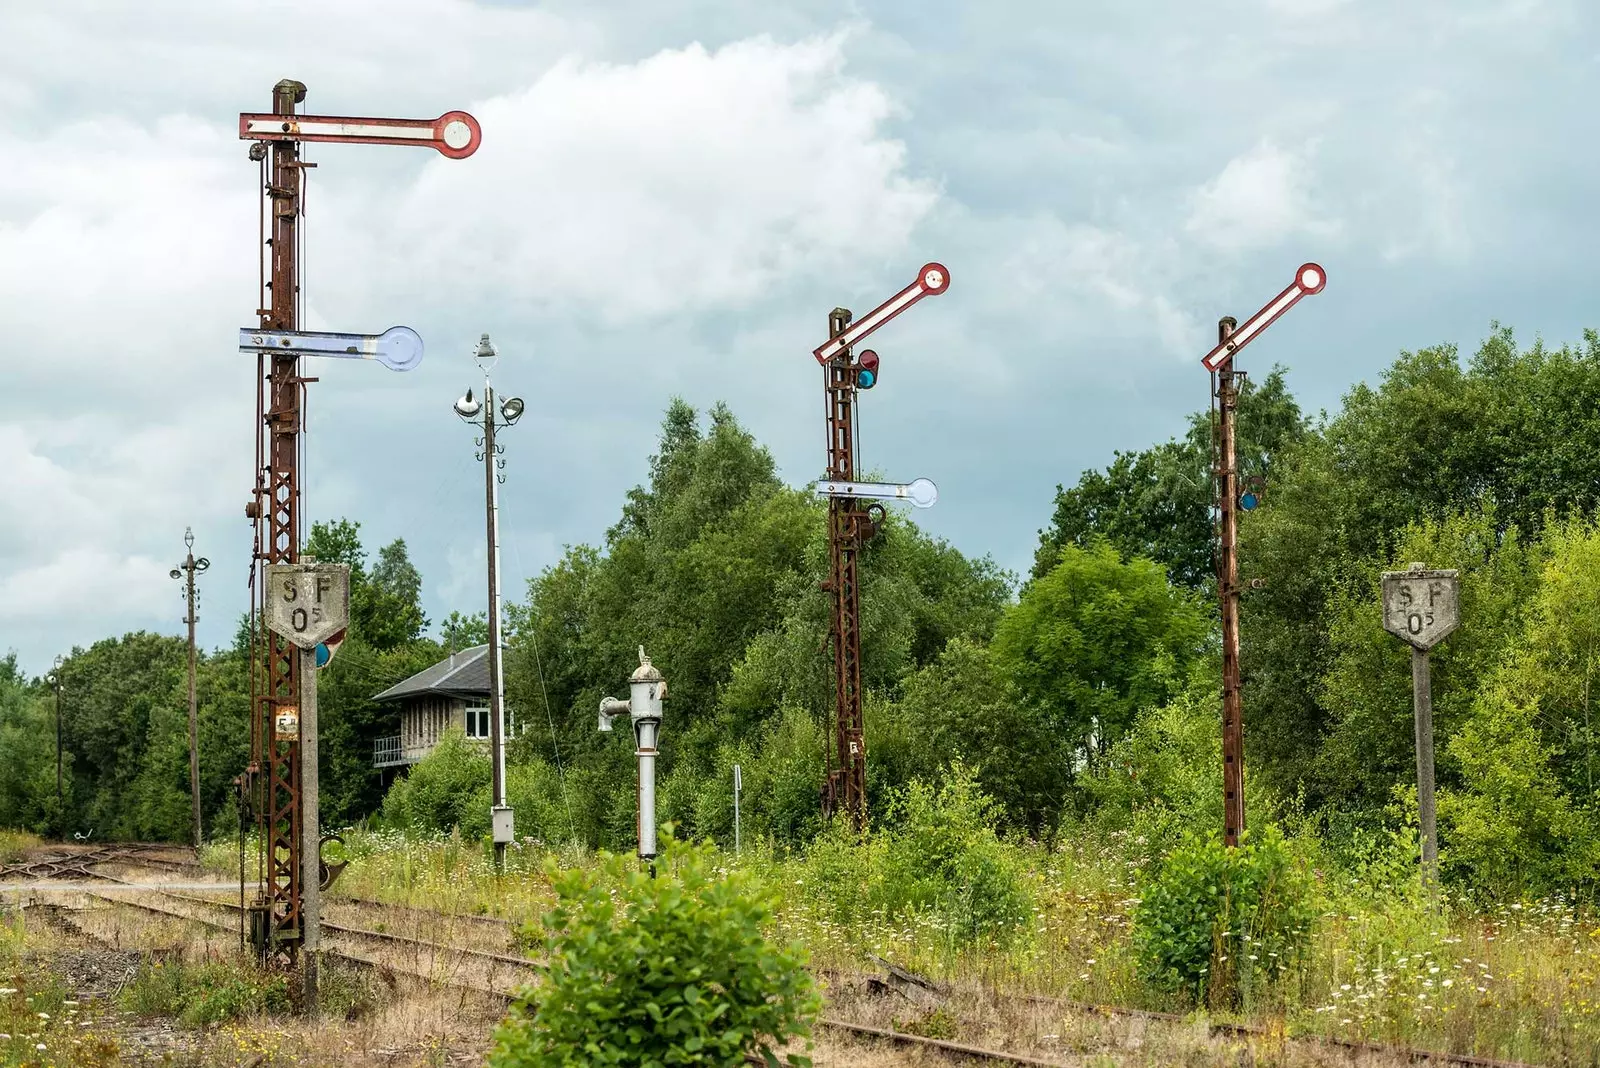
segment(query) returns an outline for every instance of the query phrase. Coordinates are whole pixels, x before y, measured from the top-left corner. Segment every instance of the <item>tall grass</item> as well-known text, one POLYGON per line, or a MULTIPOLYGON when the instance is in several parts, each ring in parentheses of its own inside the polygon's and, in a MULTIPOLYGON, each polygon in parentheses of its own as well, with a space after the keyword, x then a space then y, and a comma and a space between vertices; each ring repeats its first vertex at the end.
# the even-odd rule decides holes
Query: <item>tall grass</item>
POLYGON ((14 863, 20 859, 26 850, 38 845, 40 840, 30 833, 0 828, 0 865, 14 863))
MULTIPOLYGON (((1600 921, 1590 908, 1559 899, 1481 907, 1464 898, 1446 898, 1438 910, 1430 908, 1401 843, 1357 869, 1317 868, 1315 892, 1319 918, 1307 959, 1236 1014, 1240 1019, 1279 1023, 1292 1033, 1320 1033, 1532 1061, 1566 1058, 1594 1064, 1600 1047, 1600 921)), ((1135 835, 1086 835, 1051 851, 1033 842, 982 842, 989 861, 1013 875, 1026 905, 1008 932, 972 927, 961 900, 894 889, 896 880, 914 882, 889 835, 877 834, 860 846, 823 839, 803 854, 785 854, 764 842, 748 843, 740 858, 721 853, 719 864, 754 871, 780 890, 779 935, 802 939, 819 969, 870 969, 875 955, 941 980, 1088 1002, 1177 1011, 1195 1008, 1181 997, 1151 987, 1141 979, 1131 931, 1147 859, 1135 835)), ((554 900, 540 867, 547 850, 531 843, 509 849, 506 874, 496 879, 488 847, 453 836, 417 838, 384 831, 348 834, 352 862, 334 891, 418 907, 535 922, 554 900)), ((571 849, 559 858, 564 866, 592 866, 593 855, 571 849)))

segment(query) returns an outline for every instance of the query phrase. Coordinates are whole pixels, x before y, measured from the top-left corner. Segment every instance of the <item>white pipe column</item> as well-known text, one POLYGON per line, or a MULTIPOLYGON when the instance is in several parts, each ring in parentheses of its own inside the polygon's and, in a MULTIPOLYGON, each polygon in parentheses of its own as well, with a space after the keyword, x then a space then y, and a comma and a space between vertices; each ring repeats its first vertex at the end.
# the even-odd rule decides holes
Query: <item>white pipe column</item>
POLYGON ((635 720, 636 751, 639 767, 639 814, 638 819, 639 853, 643 859, 653 859, 657 854, 655 815, 655 768, 657 752, 656 745, 659 721, 635 720))
POLYGON ((607 697, 601 702, 599 713, 599 730, 610 731, 612 719, 626 712, 630 715, 636 741, 636 758, 638 762, 637 812, 638 854, 642 860, 652 863, 658 852, 655 806, 655 769, 664 698, 667 692, 666 682, 640 646, 639 651, 640 665, 630 677, 630 700, 622 701, 607 697))

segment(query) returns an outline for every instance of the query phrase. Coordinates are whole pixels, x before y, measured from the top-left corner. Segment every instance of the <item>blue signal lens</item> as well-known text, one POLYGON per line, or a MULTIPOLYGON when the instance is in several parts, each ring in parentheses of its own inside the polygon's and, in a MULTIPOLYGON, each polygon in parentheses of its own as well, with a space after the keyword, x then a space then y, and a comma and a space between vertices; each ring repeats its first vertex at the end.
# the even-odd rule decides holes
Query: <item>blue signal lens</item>
POLYGON ((863 369, 858 372, 858 387, 861 389, 871 389, 875 384, 876 376, 873 371, 867 369, 863 369))
POLYGON ((1252 492, 1247 492, 1240 497, 1240 505, 1243 510, 1252 510, 1257 507, 1259 502, 1256 494, 1252 492))
POLYGON ((322 668, 329 662, 331 655, 325 643, 319 643, 315 649, 315 662, 317 668, 322 668))

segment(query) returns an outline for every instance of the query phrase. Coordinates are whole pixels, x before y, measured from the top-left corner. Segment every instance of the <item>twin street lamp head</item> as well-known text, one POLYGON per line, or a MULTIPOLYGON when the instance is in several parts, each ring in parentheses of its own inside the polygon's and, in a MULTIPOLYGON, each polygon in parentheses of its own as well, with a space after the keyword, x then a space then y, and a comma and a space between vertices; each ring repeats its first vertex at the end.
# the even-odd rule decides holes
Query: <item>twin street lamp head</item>
MULTIPOLYGON (((465 420, 471 421, 477 417, 483 409, 483 402, 473 397, 473 392, 470 388, 465 395, 457 400, 453 406, 456 413, 465 420)), ((516 423, 524 413, 524 403, 519 397, 503 398, 500 403, 501 424, 509 426, 516 423)))
MULTIPOLYGON (((185 545, 190 552, 190 557, 195 574, 209 569, 209 559, 202 557, 196 558, 192 557, 192 550, 194 539, 191 527, 186 527, 184 538, 185 545)), ((181 578, 183 574, 190 566, 190 560, 185 560, 179 567, 169 570, 169 577, 175 580, 181 578)))
MULTIPOLYGON (((473 395, 471 388, 454 403, 453 407, 458 416, 467 421, 474 421, 484 410, 484 403, 473 395)), ((498 360, 498 350, 487 334, 482 334, 474 356, 487 374, 498 360)), ((524 412, 524 402, 515 396, 500 399, 500 424, 507 426, 515 424, 524 412)), ((494 418, 492 411, 488 417, 494 418)))

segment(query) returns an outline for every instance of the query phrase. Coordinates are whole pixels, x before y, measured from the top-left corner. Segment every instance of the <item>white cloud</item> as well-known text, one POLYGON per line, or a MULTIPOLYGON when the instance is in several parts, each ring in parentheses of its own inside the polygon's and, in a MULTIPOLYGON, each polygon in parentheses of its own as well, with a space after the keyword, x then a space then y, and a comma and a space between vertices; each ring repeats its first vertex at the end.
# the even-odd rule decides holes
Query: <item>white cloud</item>
POLYGON ((787 45, 756 37, 710 52, 696 44, 624 66, 564 59, 525 90, 492 98, 476 107, 486 133, 480 152, 463 163, 433 160, 398 209, 373 262, 395 266, 379 282, 389 291, 426 292, 447 284, 478 295, 485 304, 556 311, 562 318, 592 317, 607 325, 763 300, 781 287, 843 267, 863 248, 885 255, 900 247, 938 198, 934 184, 907 176, 905 148, 881 132, 894 107, 879 86, 844 75, 841 35, 787 45))
POLYGON ((1183 252, 1169 241, 1144 237, 1101 226, 1066 222, 1052 215, 1017 223, 1020 233, 999 268, 1008 305, 1035 324, 1048 324, 1049 332, 1063 340, 1088 334, 1153 340, 1170 353, 1185 353, 1193 349, 1196 327, 1173 294, 1173 286, 1182 278, 1183 252))
POLYGON ((1310 190, 1311 174, 1303 156, 1283 150, 1264 140, 1248 152, 1229 161, 1222 171, 1193 194, 1185 230, 1201 241, 1227 253, 1269 247, 1299 232, 1327 236, 1337 232, 1337 224, 1317 217, 1310 190))
MULTIPOLYGON (((882 132, 896 108, 879 85, 844 74, 843 35, 783 44, 762 37, 708 50, 694 44, 626 64, 566 58, 473 102, 449 63, 448 104, 472 109, 486 130, 483 150, 464 162, 417 151, 317 148, 307 203, 306 327, 364 329, 414 321, 436 352, 449 353, 449 330, 475 331, 474 312, 550 312, 554 319, 627 323, 758 303, 781 288, 844 270, 861 247, 892 256, 939 198, 935 184, 908 176, 905 148, 882 132)), ((0 331, 10 352, 0 423, 0 589, 11 594, 0 621, 93 619, 95 635, 131 626, 168 625, 164 565, 156 565, 191 521, 200 540, 226 520, 234 526, 210 554, 244 558, 242 507, 250 489, 254 359, 237 354, 232 338, 256 305, 259 184, 226 107, 192 114, 188 95, 174 89, 161 110, 129 116, 113 98, 102 112, 68 122, 0 125, 0 331), (73 411, 66 425, 45 422, 45 408, 73 411)), ((349 368, 317 366, 329 384, 311 398, 316 459, 341 457, 355 431, 327 419, 355 377, 349 368)), ((307 485, 315 515, 362 514, 363 474, 321 470, 307 485)), ((455 545, 438 589, 451 600, 478 601, 482 563, 455 545)), ((374 367, 359 368, 373 404, 403 410, 384 390, 428 388, 425 374, 394 381, 374 367)), ((468 37, 480 42, 508 13, 480 9, 468 37)), ((527 534, 536 561, 553 552, 553 534, 527 534)), ((15 624, 0 634, 0 650, 27 640, 15 624)), ((446 4, 452 20, 474 17, 470 5, 446 4)), ((18 92, 16 78, 0 75, 0 99, 18 92)))
POLYGON ((182 530, 190 522, 196 527, 198 554, 220 555, 214 524, 201 519, 228 511, 239 516, 243 499, 236 481, 216 479, 217 469, 248 470, 247 443, 221 432, 218 420, 234 413, 179 411, 169 423, 138 425, 104 414, 0 423, 0 499, 7 503, 0 513, 0 621, 8 640, 17 640, 45 620, 67 628, 62 640, 90 642, 119 626, 151 626, 174 630, 183 613, 167 571, 183 556, 182 530))
POLYGON ((1265 0, 1265 7, 1274 14, 1290 18, 1319 18, 1333 13, 1349 5, 1350 0, 1265 0))

